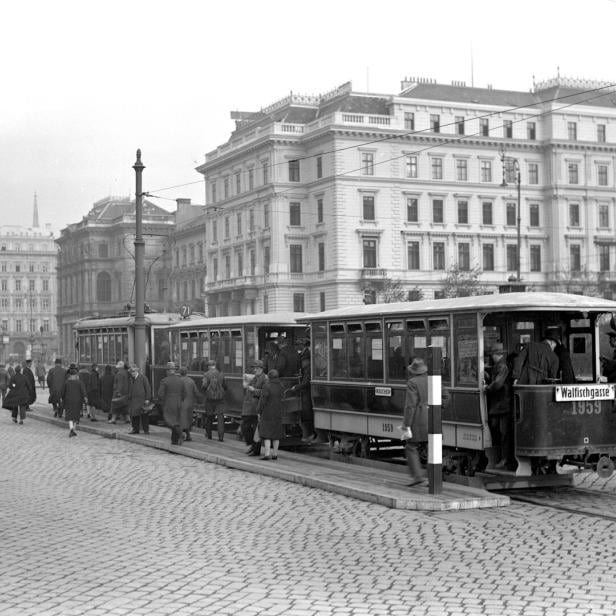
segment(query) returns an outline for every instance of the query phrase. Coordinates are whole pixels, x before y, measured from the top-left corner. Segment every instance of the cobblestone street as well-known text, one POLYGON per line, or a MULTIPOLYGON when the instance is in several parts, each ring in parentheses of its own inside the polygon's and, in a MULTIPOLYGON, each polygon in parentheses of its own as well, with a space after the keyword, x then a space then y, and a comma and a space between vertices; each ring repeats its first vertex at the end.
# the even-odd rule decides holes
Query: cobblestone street
POLYGON ((613 615, 616 591, 612 565, 616 560, 616 528, 607 521, 521 504, 498 508, 432 513, 393 510, 302 486, 202 462, 125 442, 82 433, 70 440, 65 429, 28 418, 23 426, 13 424, 7 411, 0 420, 1 499, 0 613, 13 616, 131 615, 349 615, 539 615, 562 616, 613 615))

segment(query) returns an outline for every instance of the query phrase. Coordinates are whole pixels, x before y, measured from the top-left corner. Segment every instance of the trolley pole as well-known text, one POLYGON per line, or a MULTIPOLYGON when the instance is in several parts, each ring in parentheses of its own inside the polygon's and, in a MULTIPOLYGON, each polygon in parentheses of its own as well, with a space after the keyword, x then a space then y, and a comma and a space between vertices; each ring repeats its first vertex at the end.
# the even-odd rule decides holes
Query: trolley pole
POLYGON ((135 171, 136 216, 135 249, 135 352, 134 362, 144 374, 145 366, 145 318, 144 314, 145 304, 145 283, 144 261, 145 243, 143 239, 142 224, 143 210, 142 174, 145 167, 141 161, 141 151, 139 148, 136 153, 137 159, 133 167, 135 171))
POLYGON ((442 431, 441 408, 442 395, 441 374, 441 347, 429 346, 427 355, 428 375, 428 401, 429 407, 428 430, 428 455, 427 472, 429 483, 429 494, 442 494, 442 431))

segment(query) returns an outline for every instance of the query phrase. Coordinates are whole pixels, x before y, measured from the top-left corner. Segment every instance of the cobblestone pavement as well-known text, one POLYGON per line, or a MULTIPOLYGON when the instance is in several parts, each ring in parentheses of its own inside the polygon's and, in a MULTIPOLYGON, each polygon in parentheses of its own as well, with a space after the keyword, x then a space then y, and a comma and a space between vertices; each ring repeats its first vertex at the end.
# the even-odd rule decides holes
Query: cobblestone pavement
POLYGON ((125 442, 82 433, 69 440, 66 429, 29 419, 22 427, 11 422, 7 412, 0 414, 0 546, 0 614, 13 616, 210 615, 378 616, 382 615, 613 616, 616 599, 616 582, 611 568, 616 560, 616 527, 607 521, 522 504, 501 508, 432 513, 393 510, 302 486, 202 462, 125 442))

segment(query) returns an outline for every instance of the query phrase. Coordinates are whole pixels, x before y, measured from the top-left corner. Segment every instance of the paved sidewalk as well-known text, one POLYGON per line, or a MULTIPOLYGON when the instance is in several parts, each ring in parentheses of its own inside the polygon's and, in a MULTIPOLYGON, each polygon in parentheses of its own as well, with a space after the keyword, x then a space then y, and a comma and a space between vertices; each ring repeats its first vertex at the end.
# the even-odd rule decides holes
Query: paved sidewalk
MULTIPOLYGON (((168 429, 152 425, 149 435, 129 435, 130 424, 108 424, 101 414, 99 422, 92 422, 84 417, 77 430, 111 438, 119 439, 228 467, 272 477, 378 504, 394 509, 437 511, 507 506, 511 503, 509 497, 490 493, 484 490, 445 482, 441 495, 429 495, 427 486, 408 487, 408 477, 402 467, 399 473, 388 469, 375 469, 281 450, 277 461, 264 461, 245 455, 246 445, 233 434, 228 434, 223 443, 213 440, 206 440, 202 434, 195 432, 192 441, 179 446, 170 444, 170 433, 168 429)), ((52 417, 53 413, 48 405, 36 402, 29 414, 31 418, 48 422, 66 429, 66 421, 52 417)))

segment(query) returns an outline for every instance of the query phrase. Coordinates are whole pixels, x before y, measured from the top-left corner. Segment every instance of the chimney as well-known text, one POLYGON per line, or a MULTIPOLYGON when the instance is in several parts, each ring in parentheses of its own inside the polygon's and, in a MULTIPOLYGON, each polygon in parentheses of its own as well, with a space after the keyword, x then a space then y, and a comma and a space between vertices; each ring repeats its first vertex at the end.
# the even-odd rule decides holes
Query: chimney
POLYGON ((191 198, 178 198, 176 199, 177 209, 178 211, 183 208, 191 205, 191 198))

